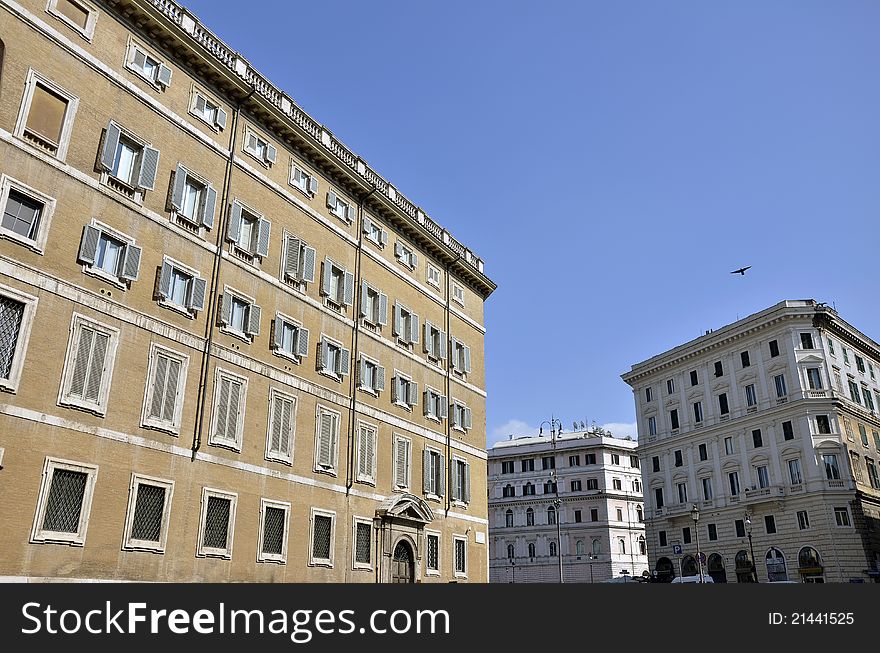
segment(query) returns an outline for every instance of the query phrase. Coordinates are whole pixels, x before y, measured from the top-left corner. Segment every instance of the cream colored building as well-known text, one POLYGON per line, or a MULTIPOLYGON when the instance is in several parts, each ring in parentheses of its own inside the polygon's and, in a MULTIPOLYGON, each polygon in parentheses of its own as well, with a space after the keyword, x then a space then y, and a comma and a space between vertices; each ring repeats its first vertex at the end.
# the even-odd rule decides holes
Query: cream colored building
POLYGON ((489 451, 490 583, 526 583, 559 582, 561 557, 563 582, 602 582, 627 576, 640 576, 648 570, 640 468, 636 440, 615 437, 604 430, 587 430, 546 436, 514 438, 496 443, 489 451))
POLYGON ((698 573, 697 544, 715 582, 755 582, 782 581, 811 582, 875 582, 880 576, 880 345, 824 305, 811 300, 785 301, 633 366, 622 378, 633 388, 637 411, 641 460, 645 489, 648 550, 652 568, 664 579, 698 573), (690 511, 697 506, 699 519, 695 522, 690 511))
POLYGON ((17 579, 67 578, 189 581, 484 582, 488 580, 483 302, 495 288, 478 256, 448 233, 174 0, 0 0, 0 500, 0 577, 17 579))

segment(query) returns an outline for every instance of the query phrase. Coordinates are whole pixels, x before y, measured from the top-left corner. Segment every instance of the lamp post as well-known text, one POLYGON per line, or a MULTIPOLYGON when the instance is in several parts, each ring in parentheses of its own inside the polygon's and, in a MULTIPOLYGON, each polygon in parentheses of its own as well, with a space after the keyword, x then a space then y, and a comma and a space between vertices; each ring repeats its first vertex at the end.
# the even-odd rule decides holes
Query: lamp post
POLYGON ((511 582, 515 584, 515 570, 516 566, 515 559, 513 558, 509 558, 509 562, 512 569, 512 580, 511 582))
POLYGON ((700 548, 699 531, 698 523, 699 519, 699 509, 696 503, 693 503, 691 511, 691 516, 694 522, 694 526, 696 538, 697 557, 699 576, 699 582, 704 583, 703 571, 700 548))
POLYGON ((593 561, 597 559, 599 557, 591 552, 588 557, 589 561, 590 571, 591 581, 590 579, 591 585, 594 581, 593 570, 593 561))
MULTIPOLYGON (((557 534, 557 550, 559 582, 564 583, 562 551, 561 534, 561 501, 559 497, 558 486, 558 477, 555 466, 556 460, 556 442, 557 434, 562 434, 562 425, 560 420, 551 416, 551 420, 549 422, 551 428, 551 441, 553 452, 553 468, 550 474, 550 479, 553 484, 555 499, 553 503, 555 507, 556 526, 557 534)), ((542 435, 543 424, 548 422, 544 421, 539 427, 539 435, 542 435)))
POLYGON ((757 570, 752 540, 752 523, 749 512, 746 512, 744 516, 744 521, 749 543, 751 559, 752 573, 752 578, 755 583, 759 583, 757 572, 757 570))

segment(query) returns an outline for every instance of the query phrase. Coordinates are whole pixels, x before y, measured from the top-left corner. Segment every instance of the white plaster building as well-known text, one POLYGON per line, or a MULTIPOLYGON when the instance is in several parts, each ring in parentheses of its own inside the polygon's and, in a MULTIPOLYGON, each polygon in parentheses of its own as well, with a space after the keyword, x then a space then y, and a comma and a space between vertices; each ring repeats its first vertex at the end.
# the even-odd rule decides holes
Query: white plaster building
POLYGON ((599 582, 624 575, 640 575, 648 569, 644 529, 641 478, 635 440, 616 438, 600 429, 548 436, 524 437, 496 443, 489 451, 488 466, 490 559, 490 582, 559 582, 559 552, 562 556, 564 582, 599 582))
POLYGON ((877 469, 880 445, 880 346, 827 307, 812 300, 785 301, 633 366, 622 378, 633 388, 638 420, 641 464, 646 491, 646 531, 651 567, 668 580, 675 575, 696 573, 697 539, 715 582, 753 582, 753 558, 759 582, 788 580, 808 582, 871 582, 880 576, 880 480, 877 469), (690 512, 695 503, 701 512, 696 526, 690 512))

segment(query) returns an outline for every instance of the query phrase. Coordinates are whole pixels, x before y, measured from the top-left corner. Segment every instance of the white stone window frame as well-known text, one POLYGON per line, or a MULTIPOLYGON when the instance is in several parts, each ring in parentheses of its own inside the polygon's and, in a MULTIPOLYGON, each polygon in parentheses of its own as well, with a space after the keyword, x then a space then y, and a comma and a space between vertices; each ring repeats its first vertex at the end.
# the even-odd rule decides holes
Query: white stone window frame
POLYGON ((352 519, 352 569, 356 571, 373 571, 373 561, 375 553, 375 541, 373 523, 371 518, 354 515, 352 519), (370 562, 366 563, 357 561, 357 530, 358 524, 364 524, 369 525, 371 534, 370 547, 370 562))
POLYGON ((88 42, 92 41, 94 34, 96 25, 99 15, 97 8, 89 2, 82 0, 74 0, 74 4, 79 5, 87 11, 88 15, 85 28, 74 23, 57 8, 58 0, 48 0, 45 11, 74 30, 83 38, 88 42))
POLYGON ((327 195, 327 209, 332 215, 350 225, 354 220, 355 205, 353 201, 344 198, 337 190, 330 189, 327 195), (335 204, 330 205, 335 197, 335 204))
POLYGON ((159 91, 165 92, 171 83, 172 70, 167 64, 165 59, 155 54, 155 52, 146 46, 140 41, 129 35, 126 50, 124 65, 125 68, 133 73, 159 91), (134 62, 135 56, 140 53, 156 62, 157 66, 155 79, 150 77, 145 71, 137 66, 134 62), (159 80, 163 68, 168 70, 168 83, 166 84, 159 80))
POLYGON ((453 564, 454 578, 467 579, 468 577, 468 539, 466 535, 453 534, 453 564), (456 553, 457 542, 464 542, 464 570, 460 571, 457 566, 456 559, 457 551, 456 553))
POLYGON ((183 406, 185 402, 187 374, 190 356, 156 343, 151 344, 148 360, 148 367, 141 418, 141 427, 153 429, 165 432, 175 436, 179 435, 182 419, 183 406), (154 389, 153 381, 158 363, 159 353, 180 363, 180 367, 175 402, 173 419, 171 423, 150 417, 148 408, 152 401, 154 389))
POLYGON ((211 425, 208 440, 208 444, 241 453, 246 409, 248 382, 247 377, 239 375, 231 371, 218 366, 215 370, 212 403, 211 425), (224 376, 242 384, 236 426, 235 441, 217 438, 216 433, 221 381, 224 376))
POLYGON ((20 291, 4 284, 0 284, 0 295, 22 303, 24 306, 16 344, 16 349, 12 362, 8 379, 0 379, 0 389, 17 394, 20 383, 28 346, 31 330, 39 301, 37 297, 20 291))
MULTIPOLYGON (((291 353, 274 345, 274 332, 270 338, 273 354, 289 361, 297 365, 301 364, 303 360, 306 356, 297 354, 296 352, 291 353)), ((281 320, 285 324, 292 326, 297 330, 297 343, 300 336, 300 330, 304 328, 301 321, 279 311, 275 315, 275 321, 281 320)))
POLYGON ((129 498, 123 537, 123 550, 132 551, 145 551, 164 554, 166 549, 167 537, 170 525, 170 517, 174 485, 174 481, 140 474, 132 473, 129 491, 129 498), (159 542, 154 542, 142 540, 136 540, 132 538, 132 531, 136 505, 138 488, 142 484, 164 487, 166 491, 161 524, 160 538, 159 542))
POLYGON ((439 289, 441 287, 442 271, 436 266, 430 263, 426 263, 426 283, 439 289), (436 274, 436 280, 432 279, 432 274, 436 274))
POLYGON ((467 433, 469 429, 463 424, 464 417, 468 408, 464 402, 458 399, 453 398, 451 399, 450 414, 450 420, 452 429, 463 433, 467 433), (460 424, 457 414, 457 409, 462 408, 462 421, 460 424))
POLYGON ((425 529, 425 559, 424 572, 426 576, 432 576, 439 577, 443 566, 442 563, 442 533, 439 531, 425 529), (429 567, 429 556, 428 537, 433 536, 437 538, 437 568, 433 569, 429 567))
POLYGON ((56 199, 49 196, 3 173, 0 177, 0 217, 2 217, 10 197, 10 191, 15 191, 35 201, 44 204, 40 215, 36 238, 30 239, 0 226, 0 238, 11 240, 41 255, 45 254, 45 247, 48 236, 51 220, 56 208, 56 199))
MULTIPOLYGON (((176 210, 171 203, 176 178, 169 189, 168 202, 167 210, 168 208, 172 220, 179 223, 182 222, 186 224, 188 229, 200 235, 206 231, 213 228, 216 215, 210 216, 210 226, 206 225, 205 218, 199 217, 191 218, 176 210)), ((179 162, 175 169, 175 176, 181 168, 185 172, 187 181, 192 180, 202 187, 202 192, 207 193, 210 187, 216 192, 209 180, 202 175, 194 171, 189 167, 179 162)), ((219 204, 219 193, 216 202, 215 200, 214 215, 217 211, 217 204, 219 204)), ((203 194, 201 203, 205 203, 205 197, 203 194)))
MULTIPOLYGON (((396 396, 398 385, 396 381, 398 378, 405 381, 409 384, 415 383, 411 375, 402 372, 394 368, 394 373, 392 379, 392 390, 393 396, 392 403, 393 405, 404 409, 412 413, 416 404, 409 404, 408 399, 409 395, 409 391, 407 388, 406 398, 401 398, 400 396, 396 396)), ((415 392, 417 396, 417 389, 415 392)))
POLYGON ((314 445, 314 461, 313 470, 317 473, 326 474, 334 477, 338 475, 339 459, 340 433, 342 429, 342 415, 341 411, 335 410, 323 405, 319 404, 316 407, 316 427, 314 445), (321 430, 321 416, 326 413, 336 416, 336 425, 335 432, 332 437, 333 441, 330 448, 330 453, 332 460, 332 464, 327 466, 320 464, 319 457, 321 430))
POLYGON ((30 539, 30 543, 41 543, 64 544, 81 547, 85 545, 89 522, 92 501, 99 468, 95 465, 46 456, 44 464, 36 512, 30 539), (67 470, 87 474, 87 479, 81 507, 77 533, 65 533, 42 530, 53 476, 56 469, 67 470))
MULTIPOLYGON (((224 285, 222 296, 229 296, 241 302, 247 303, 248 307, 245 319, 249 323, 250 321, 250 312, 252 306, 258 306, 254 297, 247 295, 231 286, 224 285)), ((219 330, 223 333, 232 336, 249 344, 253 342, 256 336, 250 333, 240 331, 233 327, 229 324, 221 324, 219 330)))
MULTIPOLYGON (((194 319, 198 310, 180 305, 167 298, 159 296, 157 302, 159 306, 172 310, 190 319, 194 319)), ((202 278, 198 270, 166 255, 161 262, 169 264, 174 269, 189 275, 193 278, 191 282, 202 278)))
POLYGON ((852 512, 848 506, 840 506, 832 504, 832 517, 834 521, 834 528, 840 530, 850 530, 854 529, 853 518, 852 512), (842 510, 846 512, 847 524, 843 525, 838 524, 837 519, 837 513, 842 510))
POLYGON ((377 381, 378 369, 382 367, 378 359, 369 356, 362 353, 361 354, 357 362, 357 389, 367 393, 375 397, 379 396, 381 390, 375 385, 377 381), (374 385, 371 387, 364 385, 364 381, 361 377, 360 371, 363 362, 373 365, 375 369, 374 376, 374 385))
POLYGON ((395 256, 396 260, 412 271, 416 269, 418 260, 418 256, 415 250, 412 246, 405 244, 403 241, 399 240, 395 244, 395 256))
POLYGON ((223 131, 227 125, 228 114, 218 101, 215 100, 212 95, 208 94, 199 87, 194 84, 191 86, 190 99, 188 113, 199 120, 210 128, 216 133, 223 131), (205 118, 206 117, 195 108, 200 96, 204 101, 209 102, 217 107, 226 117, 223 121, 217 120, 212 122, 205 118))
POLYGON ((284 501, 268 499, 261 497, 260 506, 259 531, 257 545, 257 562, 262 563, 271 563, 287 565, 288 544, 289 540, 291 504, 284 501), (282 554, 278 554, 264 553, 263 548, 265 533, 265 519, 266 509, 270 507, 283 510, 285 514, 283 535, 282 542, 282 554))
POLYGON ((270 386, 268 397, 268 412, 265 457, 267 461, 279 462, 288 465, 292 465, 293 455, 295 447, 295 442, 297 419, 297 413, 299 406, 299 401, 297 396, 270 386), (274 402, 278 397, 292 401, 293 405, 291 417, 291 422, 292 428, 289 437, 289 452, 286 456, 272 451, 271 445, 274 415, 274 402))
MULTIPOLYGON (((331 371, 326 365, 326 361, 320 360, 320 366, 317 371, 322 375, 341 382, 345 375, 342 372, 342 360, 343 352, 348 351, 350 357, 350 351, 345 348, 342 342, 322 333, 318 344, 319 350, 325 341, 339 350, 337 361, 337 368, 331 371)), ((352 371, 349 368, 349 373, 352 371)))
POLYGON ((62 161, 65 161, 71 139, 75 117, 80 99, 32 68, 28 68, 22 100, 15 126, 14 135, 29 146, 37 149, 42 153, 62 161), (53 93, 63 97, 68 103, 57 149, 54 154, 33 144, 25 137, 26 125, 32 103, 34 91, 37 84, 44 86, 53 93))
MULTIPOLYGON (((434 397, 438 397, 438 404, 447 401, 441 391, 431 386, 425 385, 425 391, 431 394, 431 409, 433 409, 434 401, 434 397)), ((442 415, 437 415, 429 411, 429 406, 427 401, 423 407, 423 413, 425 418, 437 423, 442 423, 443 419, 442 415)))
POLYGON ((356 449, 357 453, 356 468, 356 481, 365 484, 375 486, 377 482, 377 471, 379 451, 378 449, 379 441, 378 437, 379 429, 378 425, 362 420, 358 420, 357 425, 357 445, 356 449), (372 430, 373 446, 373 455, 370 475, 365 475, 360 473, 361 463, 360 433, 362 426, 372 430))
MULTIPOLYGON (((453 455, 450 460, 449 464, 449 468, 446 472, 448 476, 448 489, 451 505, 466 509, 469 505, 470 501, 466 501, 460 497, 457 498, 453 496, 454 494, 455 481, 459 466, 463 466, 465 470, 465 475, 468 485, 470 485, 470 463, 464 458, 459 456, 453 455)), ((464 486, 458 492, 464 493, 464 486)), ((470 500, 474 499, 471 495, 470 500)))
MULTIPOLYGON (((441 463, 444 468, 440 471, 441 475, 445 475, 448 473, 445 467, 445 461, 442 450, 437 447, 425 445, 424 449, 431 454, 437 454, 440 458, 441 463)), ((443 496, 437 492, 426 492, 425 496, 427 500, 436 501, 442 501, 443 496)))
POLYGON ((120 331, 116 328, 105 324, 80 313, 74 313, 71 319, 68 343, 57 402, 61 406, 80 409, 104 417, 106 414, 113 374, 120 331), (79 345, 81 329, 85 325, 110 337, 105 355, 105 367, 101 382, 101 390, 97 403, 92 403, 69 395, 77 349, 79 345))
POLYGON ((209 487, 202 487, 197 553, 197 557, 215 557, 230 560, 232 557, 234 538, 235 519, 238 495, 237 493, 209 487), (227 529, 227 546, 224 550, 206 546, 204 542, 208 502, 209 497, 213 497, 230 500, 230 511, 227 529))
POLYGON ((297 291, 304 293, 308 283, 315 283, 315 270, 313 267, 311 279, 305 277, 305 265, 304 261, 307 249, 312 250, 315 261, 315 267, 318 268, 317 252, 315 248, 310 246, 307 242, 295 234, 287 230, 283 230, 282 243, 282 254, 280 258, 279 274, 278 278, 297 291), (288 245, 290 238, 299 241, 299 254, 300 258, 295 278, 291 278, 286 272, 288 249, 288 245))
POLYGON ((409 492, 412 485, 413 453, 413 442, 412 438, 396 433, 393 435, 392 460, 392 484, 394 492, 409 492), (405 484, 398 483, 397 472, 397 467, 398 447, 401 442, 408 443, 408 454, 405 475, 405 484))
POLYGON ((346 311, 348 306, 353 305, 356 288, 352 287, 351 303, 346 303, 345 283, 346 275, 352 275, 344 265, 327 256, 322 263, 321 274, 320 293, 323 298, 325 306, 342 313, 346 311), (324 281, 326 273, 325 270, 328 265, 330 268, 330 274, 332 279, 334 271, 341 273, 340 291, 339 295, 329 294, 325 293, 324 281))
POLYGON ((226 233, 224 239, 228 246, 230 253, 237 256, 237 258, 259 268, 261 261, 269 255, 259 254, 260 226, 264 221, 269 223, 270 233, 269 237, 271 243, 271 221, 261 212, 236 197, 228 206, 229 219, 226 225, 226 233), (241 213, 239 228, 240 231, 245 220, 254 222, 251 235, 252 240, 248 247, 244 247, 239 244, 238 239, 232 240, 229 235, 231 217, 237 206, 241 213))
MULTIPOLYGON (((129 289, 131 283, 118 275, 114 275, 92 264, 85 263, 81 263, 83 274, 100 279, 123 291, 129 289)), ((100 230, 101 234, 106 234, 126 245, 135 245, 136 242, 134 238, 92 217, 89 226, 100 230)), ((124 266, 125 262, 124 257, 125 250, 123 250, 123 259, 119 262, 120 266, 124 266)))
POLYGON ((312 507, 310 509, 309 538, 308 542, 309 548, 309 566, 317 566, 333 568, 334 564, 335 552, 336 521, 337 513, 334 511, 312 507), (330 534, 330 558, 314 558, 314 537, 315 517, 318 516, 329 517, 331 521, 330 534))
MULTIPOLYGON (((139 205, 143 204, 145 194, 148 189, 139 187, 136 180, 126 182, 113 175, 111 171, 106 169, 99 162, 100 172, 100 183, 139 205), (118 186, 126 188, 129 192, 123 192, 118 186)), ((153 145, 115 120, 110 120, 120 131, 120 140, 126 139, 141 149, 138 156, 138 164, 142 163, 145 149, 153 145)), ((99 159, 103 151, 107 136, 106 129, 99 145, 99 159)), ((133 174, 136 178, 139 172, 135 170, 133 174)))
POLYGON ((366 214, 363 218, 363 228, 364 238, 380 249, 384 249, 388 239, 388 232, 376 220, 366 214))
POLYGON ((465 304, 464 287, 458 284, 453 282, 452 285, 451 297, 453 301, 454 301, 464 308, 465 304))
POLYGON ((317 175, 310 171, 303 165, 291 158, 288 182, 290 186, 296 189, 305 196, 312 200, 315 197, 318 191, 320 183, 317 175), (295 183, 296 171, 299 171, 300 179, 305 179, 305 188, 295 183))
POLYGON ((376 332, 381 331, 383 326, 387 325, 388 318, 387 314, 388 310, 388 298, 377 286, 362 279, 362 291, 360 300, 361 308, 359 312, 362 322, 376 332), (363 313, 364 291, 375 297, 375 314, 369 314, 363 313), (386 313, 383 317, 381 310, 381 297, 385 296, 386 313), (384 325, 382 321, 384 316, 384 325))
POLYGON ((271 142, 269 138, 265 136, 259 130, 247 123, 244 127, 244 132, 242 142, 242 151, 260 163, 264 168, 269 169, 276 163, 278 150, 271 142), (266 143, 266 156, 261 156, 258 151, 250 147, 251 136, 260 141, 266 143))

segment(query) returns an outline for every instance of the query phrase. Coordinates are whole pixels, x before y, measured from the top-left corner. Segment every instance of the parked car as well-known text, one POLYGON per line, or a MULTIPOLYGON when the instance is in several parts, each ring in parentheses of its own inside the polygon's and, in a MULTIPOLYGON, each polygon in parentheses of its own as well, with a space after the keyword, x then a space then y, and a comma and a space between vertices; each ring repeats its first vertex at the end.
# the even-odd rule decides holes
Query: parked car
MULTIPOLYGON (((680 576, 673 579, 670 583, 700 583, 700 576, 698 573, 697 575, 687 576, 680 576)), ((703 583, 714 583, 714 581, 710 575, 706 573, 703 573, 703 583)))

